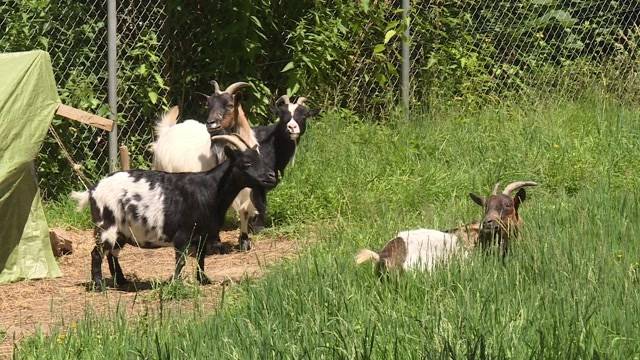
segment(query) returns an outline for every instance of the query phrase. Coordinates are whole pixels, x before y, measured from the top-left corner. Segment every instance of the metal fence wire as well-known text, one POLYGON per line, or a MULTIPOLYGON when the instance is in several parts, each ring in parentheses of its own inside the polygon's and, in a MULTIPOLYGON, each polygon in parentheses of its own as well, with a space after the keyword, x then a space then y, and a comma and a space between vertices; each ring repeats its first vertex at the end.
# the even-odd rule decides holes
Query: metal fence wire
POLYGON ((621 98, 637 99, 638 65, 637 47, 640 33, 640 3, 632 1, 549 0, 509 1, 456 0, 452 1, 416 1, 412 4, 411 30, 412 34, 411 71, 412 88, 415 102, 441 100, 448 97, 463 101, 471 98, 481 102, 498 102, 505 98, 530 94, 562 94, 570 98, 578 96, 581 91, 597 83, 615 96, 621 98))
MULTIPOLYGON (((253 7, 252 25, 277 34, 285 41, 286 59, 281 48, 271 59, 269 48, 255 50, 262 40, 258 35, 250 45, 264 68, 283 77, 298 76, 302 85, 297 91, 315 99, 323 107, 344 107, 364 116, 378 116, 402 101, 403 71, 409 69, 404 81, 409 88, 407 101, 412 109, 439 104, 481 105, 546 94, 559 94, 571 98, 594 86, 621 100, 640 101, 638 78, 639 62, 636 50, 640 36, 640 3, 627 1, 564 0, 494 1, 479 0, 429 1, 372 0, 360 2, 329 2, 315 5, 294 21, 283 21, 277 24, 295 24, 290 29, 267 29, 260 21, 263 8, 267 19, 270 7, 253 7), (283 65, 295 61, 306 64, 305 71, 284 71, 283 65), (327 41, 313 29, 314 20, 316 28, 323 28, 338 37, 327 41), (408 44, 409 58, 402 57, 402 44, 408 44), (332 10, 349 6, 355 7, 352 13, 332 10), (312 54, 295 50, 306 46, 312 54), (360 4, 368 3, 369 11, 363 11, 360 4), (307 34, 302 31, 304 23, 310 26, 307 34)), ((118 143, 129 146, 133 167, 148 167, 151 156, 147 146, 152 140, 154 122, 163 109, 185 97, 185 91, 208 91, 203 88, 180 90, 183 94, 172 94, 169 88, 191 72, 199 72, 198 64, 213 64, 210 58, 192 59, 193 54, 207 54, 190 38, 188 68, 175 69, 181 55, 168 50, 182 47, 177 43, 187 29, 170 23, 167 2, 159 0, 141 1, 117 1, 118 143)), ((107 93, 107 0, 79 2, 70 0, 0 0, 0 52, 42 49, 50 52, 60 96, 64 103, 105 117, 109 116, 107 93)), ((108 132, 55 117, 52 125, 74 161, 82 165, 83 171, 93 182, 109 172, 108 132)), ((37 160, 42 190, 47 198, 55 198, 80 185, 54 136, 48 136, 37 160)), ((217 69, 215 74, 197 74, 201 79, 226 76, 225 69, 217 69)), ((217 17, 216 23, 224 22, 224 14, 206 14, 217 17)), ((203 6, 189 3, 190 9, 205 11, 203 6)), ((261 91, 269 86, 254 87, 254 97, 261 91)), ((287 89, 266 89, 274 95, 287 89)), ((194 78, 185 80, 182 84, 196 84, 194 78)), ((262 74, 251 74, 254 84, 262 74)), ((228 58, 235 55, 222 48, 228 58)), ((235 73, 226 77, 238 77, 239 65, 235 73)), ((183 6, 180 16, 188 16, 183 6)))
MULTIPOLYGON (((38 1, 0 1, 0 52, 26 51, 36 49, 46 50, 50 54, 59 94, 63 103, 106 117, 110 115, 107 96, 107 0, 80 2, 70 0, 38 1)), ((119 101, 118 110, 119 142, 128 145, 132 154, 133 166, 145 166, 150 156, 146 147, 152 140, 152 124, 165 102, 168 87, 164 83, 165 66, 164 55, 168 45, 162 34, 162 28, 165 18, 163 1, 118 1, 117 6, 118 86, 119 101)), ((61 138, 63 147, 67 149, 74 161, 82 166, 82 170, 92 182, 109 173, 108 132, 70 121, 56 116, 51 126, 61 138)), ((81 186, 68 161, 64 156, 61 146, 50 133, 46 138, 37 160, 41 188, 46 198, 55 198, 81 186)))

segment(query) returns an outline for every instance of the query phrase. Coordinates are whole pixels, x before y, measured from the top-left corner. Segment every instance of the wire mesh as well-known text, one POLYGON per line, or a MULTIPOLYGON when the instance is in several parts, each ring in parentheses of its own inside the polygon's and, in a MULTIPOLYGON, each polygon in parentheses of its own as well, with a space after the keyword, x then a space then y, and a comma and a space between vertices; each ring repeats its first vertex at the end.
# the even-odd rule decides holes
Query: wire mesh
POLYGON ((575 97, 596 84, 619 98, 639 95, 633 85, 637 83, 638 61, 636 50, 639 31, 640 6, 636 2, 575 0, 563 1, 542 0, 534 1, 414 1, 412 12, 413 49, 412 54, 412 77, 415 102, 451 99, 493 103, 528 94, 550 94, 575 97))
MULTIPOLYGON (((254 83, 271 84, 262 94, 262 105, 266 106, 265 94, 280 94, 293 84, 302 85, 298 92, 315 100, 317 105, 343 107, 369 117, 381 117, 401 101, 400 69, 403 26, 401 1, 393 0, 307 4, 308 11, 299 11, 294 21, 277 21, 282 17, 266 3, 226 8, 237 20, 251 18, 245 25, 254 29, 244 34, 252 39, 235 48, 238 62, 228 47, 239 42, 219 32, 206 34, 209 22, 184 20, 179 27, 167 20, 170 12, 180 18, 202 14, 212 16, 221 31, 226 30, 224 12, 214 13, 197 3, 167 9, 167 1, 117 1, 118 95, 119 143, 129 146, 133 167, 147 168, 151 156, 147 146, 152 141, 154 121, 168 105, 170 79, 177 99, 203 89, 204 84, 213 77, 240 80, 246 68, 253 69, 249 76, 254 83), (175 44, 183 53, 170 53, 172 42, 187 38, 186 47, 175 44), (227 62, 215 62, 210 56, 223 52, 227 62), (237 63, 257 60, 260 66, 248 67, 237 63), (295 61, 295 71, 283 71, 284 65, 295 61), (282 46, 275 46, 268 39, 282 39, 282 46), (191 25, 198 36, 184 33, 191 25)), ((640 38, 640 5, 630 1, 552 0, 513 1, 453 0, 414 0, 410 9, 410 59, 411 105, 415 108, 425 105, 460 103, 482 105, 546 94, 575 97, 594 86, 622 100, 640 101, 638 45, 640 38)), ((0 0, 0 51, 47 50, 51 56, 60 96, 64 103, 103 116, 108 116, 107 95, 107 0, 73 1, 0 0)), ((108 173, 108 134, 104 131, 56 117, 52 125, 61 138, 63 145, 89 178, 94 181, 108 173)), ((47 198, 54 198, 78 187, 78 180, 53 137, 48 135, 37 161, 41 186, 47 198)))
POLYGON ((118 91, 119 103, 118 108, 119 144, 127 145, 131 156, 132 168, 148 168, 152 155, 149 151, 148 145, 153 141, 153 126, 162 112, 167 109, 168 87, 165 80, 168 76, 166 53, 170 42, 164 27, 166 16, 165 1, 157 0, 140 2, 131 0, 118 2, 117 14, 118 18, 118 91))
MULTIPOLYGON (((16 0, 0 2, 0 51, 4 52, 40 49, 49 51, 60 98, 66 104, 102 115, 107 114, 106 101, 106 2, 102 0, 83 3, 72 1, 38 2, 16 0)), ((86 173, 95 175, 102 173, 106 159, 107 134, 95 128, 84 126, 56 117, 51 124, 61 136, 72 157, 85 168, 86 173)), ((77 184, 70 166, 64 157, 59 146, 50 134, 45 140, 41 151, 37 159, 37 165, 41 186, 45 197, 50 197, 60 191, 66 191, 71 186, 77 184)))
MULTIPOLYGON (((0 51, 6 52, 42 49, 50 53, 59 95, 63 103, 107 118, 109 114, 107 95, 107 0, 83 2, 64 0, 45 2, 16 0, 0 2, 0 51)), ((150 157, 146 146, 151 140, 153 122, 166 103, 167 87, 164 83, 164 53, 168 45, 162 34, 162 26, 165 20, 163 1, 119 1, 117 10, 118 26, 118 47, 119 143, 128 145, 132 154, 133 166, 145 167, 150 157)), ((90 180, 95 181, 108 173, 108 132, 55 116, 51 126, 60 136, 61 146, 50 133, 46 138, 37 160, 40 183, 45 198, 56 198, 81 185, 60 147, 64 147, 90 180)))

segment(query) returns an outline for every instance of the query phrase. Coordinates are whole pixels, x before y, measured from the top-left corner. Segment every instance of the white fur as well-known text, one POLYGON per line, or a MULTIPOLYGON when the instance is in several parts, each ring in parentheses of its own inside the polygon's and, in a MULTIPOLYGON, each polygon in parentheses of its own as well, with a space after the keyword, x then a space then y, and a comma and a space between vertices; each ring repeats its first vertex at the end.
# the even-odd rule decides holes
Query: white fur
POLYGON ((298 124, 296 121, 295 116, 294 118, 295 111, 299 105, 297 104, 288 104, 288 109, 291 115, 291 120, 288 121, 286 125, 288 131, 290 135, 291 140, 295 140, 299 137, 300 133, 300 129, 298 124))
POLYGON ((71 193, 71 197, 77 202, 77 210, 79 211, 86 207, 88 205, 89 201, 89 191, 79 192, 75 191, 71 193))
MULTIPOLYGON (((218 154, 211 150, 211 138, 205 125, 194 120, 187 120, 179 124, 174 125, 162 132, 158 131, 159 136, 154 144, 154 160, 153 169, 171 172, 195 172, 208 170, 218 165, 218 154)), ((216 148, 222 149, 222 146, 216 146, 216 148)), ((163 127, 160 122, 158 128, 163 127)))
POLYGON ((235 209, 239 216, 240 222, 240 227, 241 233, 248 234, 248 222, 250 217, 258 214, 258 212, 251 200, 251 188, 243 188, 239 193, 233 201, 232 206, 235 209))
POLYGON ((379 262, 380 258, 379 254, 375 252, 368 249, 361 249, 355 257, 355 261, 357 265, 370 261, 379 262))
POLYGON ((454 234, 446 233, 437 230, 429 229, 418 229, 400 232, 396 235, 404 240, 407 248, 407 255, 403 265, 404 270, 422 270, 431 271, 438 263, 446 263, 452 255, 457 251, 458 239, 454 234))
MULTIPOLYGON (((163 235, 164 213, 164 195, 160 187, 156 186, 152 189, 144 178, 136 182, 127 172, 119 172, 100 181, 93 190, 91 194, 96 203, 97 208, 102 212, 106 208, 113 212, 115 219, 115 224, 106 228, 103 222, 95 224, 102 229, 100 243, 108 243, 113 247, 117 239, 117 231, 141 245, 171 247, 173 243, 165 240, 163 235), (141 217, 135 218, 125 211, 125 207, 133 205, 137 207, 139 215, 144 215, 147 221, 146 225, 141 222, 141 217), (138 201, 132 198, 137 194, 142 198, 138 201)), ((78 200, 79 205, 83 203, 84 198, 89 196, 88 191, 79 195, 71 195, 78 200)))

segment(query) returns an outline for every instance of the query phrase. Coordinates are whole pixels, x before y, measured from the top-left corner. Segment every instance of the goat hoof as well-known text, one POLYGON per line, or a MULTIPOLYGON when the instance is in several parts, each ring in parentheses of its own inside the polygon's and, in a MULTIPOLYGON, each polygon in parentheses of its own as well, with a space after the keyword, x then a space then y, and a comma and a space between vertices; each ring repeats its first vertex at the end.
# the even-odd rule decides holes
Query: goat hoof
POLYGON ((241 241, 239 245, 239 249, 242 251, 247 251, 251 250, 251 241, 247 239, 248 240, 241 241))
POLYGON ((202 276, 198 276, 198 281, 200 285, 208 285, 212 284, 212 281, 205 275, 200 275, 202 276))
POLYGON ((107 289, 106 288, 104 281, 93 281, 88 284, 87 289, 88 291, 97 292, 102 292, 107 289))
POLYGON ((114 279, 114 285, 119 288, 128 286, 131 283, 124 277, 117 277, 115 278, 114 279))
POLYGON ((249 229, 251 233, 256 234, 260 233, 260 232, 264 231, 265 227, 264 224, 264 220, 262 219, 258 216, 252 218, 249 223, 249 229))
POLYGON ((220 242, 214 242, 216 243, 206 245, 205 254, 207 256, 217 254, 227 254, 231 252, 230 246, 220 242))

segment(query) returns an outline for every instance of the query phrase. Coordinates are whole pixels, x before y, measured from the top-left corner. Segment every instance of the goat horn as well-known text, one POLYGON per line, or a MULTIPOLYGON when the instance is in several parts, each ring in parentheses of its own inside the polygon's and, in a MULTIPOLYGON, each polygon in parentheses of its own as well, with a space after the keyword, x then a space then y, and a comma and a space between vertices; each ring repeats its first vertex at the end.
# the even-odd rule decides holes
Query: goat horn
POLYGON ((304 97, 298 97, 298 98, 295 103, 296 104, 300 105, 304 105, 304 102, 308 99, 304 97))
POLYGON ((283 95, 279 98, 276 101, 276 105, 282 101, 285 104, 290 104, 290 100, 288 95, 284 94, 286 95, 283 95))
POLYGON ((238 149, 242 151, 246 150, 248 147, 245 142, 238 137, 239 136, 225 135, 218 135, 211 137, 211 142, 220 141, 224 141, 234 146, 238 149))
POLYGON ((221 92, 219 85, 216 80, 212 80, 211 79, 210 84, 214 86, 214 91, 216 95, 220 94, 221 92))
POLYGON ((237 82, 230 85, 226 88, 224 92, 228 93, 228 94, 232 95, 238 90, 245 87, 249 87, 250 85, 249 83, 243 82, 237 82))
POLYGON ((514 191, 526 186, 535 186, 539 185, 535 182, 531 181, 518 181, 516 182, 510 183, 510 184, 506 186, 502 193, 505 195, 509 195, 514 191))
POLYGON ((251 146, 239 135, 241 134, 235 133, 230 134, 230 135, 235 137, 243 143, 247 148, 251 148, 251 146))
POLYGON ((497 195, 500 183, 501 182, 497 182, 494 187, 493 190, 492 195, 497 195))

